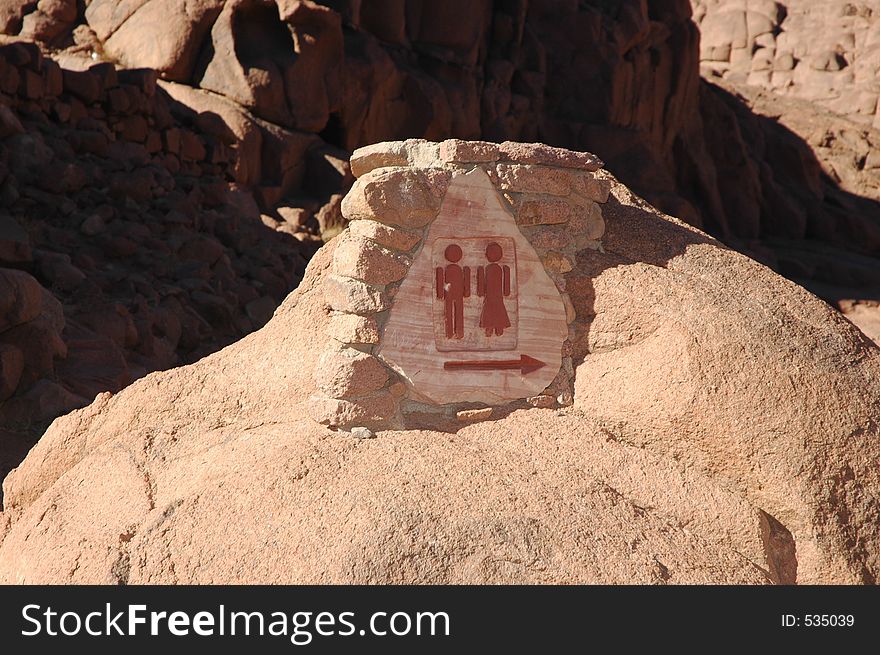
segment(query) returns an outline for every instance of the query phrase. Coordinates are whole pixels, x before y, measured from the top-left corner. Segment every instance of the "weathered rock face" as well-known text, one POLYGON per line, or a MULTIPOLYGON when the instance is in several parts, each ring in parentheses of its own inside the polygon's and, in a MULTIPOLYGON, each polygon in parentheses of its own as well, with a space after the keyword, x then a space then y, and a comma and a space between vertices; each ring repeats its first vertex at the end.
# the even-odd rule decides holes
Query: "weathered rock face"
MULTIPOLYGON (((653 3, 636 0, 615 3, 538 0, 510 4, 491 2, 369 2, 289 0, 207 0, 185 4, 156 0, 126 3, 92 0, 79 20, 85 23, 72 34, 73 48, 111 57, 129 67, 153 67, 165 79, 213 91, 241 105, 259 117, 291 129, 320 132, 325 139, 349 152, 370 143, 413 137, 441 140, 450 137, 543 142, 600 153, 610 166, 651 201, 696 223, 702 212, 716 212, 720 204, 702 141, 699 106, 698 37, 687 0, 653 3)), ((4 32, 18 35, 19 24, 10 20, 4 32)), ((71 32, 68 23, 59 23, 59 31, 71 32)), ((30 10, 14 6, 10 15, 30 10)))
POLYGON ((0 32, 7 34, 19 34, 23 37, 44 42, 53 42, 60 36, 70 31, 76 23, 78 15, 77 0, 40 0, 36 3, 32 0, 5 0, 0 6, 0 32))
POLYGON ((744 85, 734 85, 722 80, 716 85, 708 85, 704 106, 707 121, 727 125, 738 139, 711 138, 710 144, 721 179, 740 181, 725 184, 725 202, 739 217, 739 244, 742 249, 827 300, 877 297, 880 281, 877 256, 880 251, 880 167, 871 153, 880 141, 880 132, 802 100, 784 97, 744 85), (738 194, 739 186, 752 188, 752 195, 738 194))
MULTIPOLYGON (((91 0, 79 14, 70 2, 4 3, 3 32, 35 39, 51 49, 62 70, 51 60, 10 53, 2 62, 4 95, 13 111, 0 115, 0 135, 13 139, 15 162, 27 162, 33 176, 56 181, 37 204, 64 208, 49 230, 28 235, 31 208, 17 206, 5 224, 3 253, 9 265, 35 266, 38 279, 64 300, 97 286, 101 300, 87 317, 71 317, 87 331, 77 333, 77 352, 102 353, 101 345, 89 336, 99 326, 113 342, 92 384, 71 389, 79 404, 101 389, 113 389, 146 371, 169 365, 198 341, 198 355, 262 322, 300 271, 303 262, 255 250, 236 216, 246 216, 258 242, 276 232, 305 242, 329 238, 345 225, 340 199, 354 179, 347 168, 347 149, 390 138, 455 136, 530 139, 608 149, 613 169, 644 161, 633 177, 661 181, 642 190, 656 201, 676 188, 670 144, 689 142, 697 100, 696 35, 685 0, 649 10, 638 0, 614 6, 536 1, 509 6, 491 2, 324 3, 258 0, 175 2, 152 0, 121 3, 91 0), (102 263, 109 252, 114 263, 165 251, 152 242, 170 237, 170 249, 185 260, 168 274, 146 275, 143 286, 161 289, 165 278, 184 295, 167 301, 136 289, 108 294, 102 263), (158 90, 146 93, 119 82, 115 67, 96 59, 159 74, 158 90), (143 322, 144 304, 158 302, 166 316, 158 324, 143 322), (83 238, 96 243, 85 265, 72 251, 83 238), (36 134, 30 113, 36 112, 52 138, 36 134), (53 157, 72 166, 43 175, 53 157), (162 227, 149 222, 159 194, 162 227), (654 47, 682 65, 657 62, 654 47), (73 194, 77 207, 55 201, 60 194, 73 194), (79 162, 90 155, 102 161, 96 170, 79 162), (116 160, 112 172, 99 180, 95 173, 116 160), (238 184, 231 194, 215 193, 229 181, 238 184), (56 152, 61 141, 71 142, 74 152, 56 152), (75 220, 75 235, 59 235, 75 220), (97 197, 105 183, 111 198, 97 197), (145 298, 134 309, 132 294, 145 298), (614 124, 613 139, 603 129, 614 124)), ((7 193, 17 193, 27 181, 15 170, 7 193)), ((558 225, 566 222, 567 206, 556 202, 558 225)), ((87 361, 73 357, 63 370, 73 372, 87 361)), ((523 216, 544 211, 534 202, 522 207, 523 216)))
MULTIPOLYGON (((606 254, 580 260, 584 297, 592 302, 596 317, 584 345, 588 354, 577 371, 576 398, 591 394, 587 411, 599 416, 607 426, 619 426, 626 441, 650 447, 659 426, 665 424, 679 445, 666 444, 677 459, 736 481, 739 488, 755 488, 759 506, 792 532, 795 543, 799 581, 840 577, 875 582, 877 565, 853 566, 822 553, 824 540, 855 544, 861 539, 841 526, 834 499, 846 494, 867 510, 866 516, 877 516, 876 481, 868 482, 858 500, 851 496, 858 481, 872 479, 876 454, 863 457, 852 450, 854 435, 871 433, 879 402, 868 380, 878 364, 877 349, 835 312, 798 287, 766 273, 758 265, 699 240, 686 246, 686 257, 672 257, 665 268, 655 266, 669 255, 644 260, 648 244, 632 237, 649 218, 632 214, 625 221, 615 220, 607 207, 606 254), (708 278, 694 279, 677 296, 672 280, 690 268, 724 272, 724 280, 741 279, 727 293, 708 278), (639 289, 640 300, 614 311, 599 298, 615 285, 639 289), (718 322, 687 319, 691 311, 704 318, 719 301, 727 307, 718 322), (749 359, 736 376, 714 375, 740 358, 733 350, 749 359), (776 295, 777 301, 769 312, 752 305, 753 293, 763 298, 776 295), (635 265, 653 280, 648 285, 622 262, 647 261, 648 266, 635 265), (645 326, 619 342, 621 332, 635 320, 645 326), (629 360, 642 362, 618 376, 617 364, 629 360), (798 489, 805 479, 822 480, 819 485, 798 489), (775 458, 779 448, 787 449, 786 464, 775 458), (828 399, 838 409, 825 415, 828 399), (748 421, 741 416, 755 409, 759 411, 748 421), (839 460, 841 446, 850 454, 839 460)), ((876 437, 855 440, 870 449, 876 448, 876 437)), ((868 549, 876 549, 879 540, 870 536, 868 549)), ((577 291, 571 290, 576 307, 579 303, 577 291)))
MULTIPOLYGON (((688 0, 656 3, 540 0, 510 4, 490 2, 395 2, 210 0, 181 4, 159 0, 123 4, 94 0, 80 17, 43 6, 8 2, 5 33, 20 34, 25 15, 57 16, 54 42, 112 57, 129 67, 153 67, 166 79, 212 91, 263 120, 285 128, 320 133, 324 139, 348 152, 369 143, 412 137, 440 140, 451 137, 544 142, 598 153, 617 176, 654 205, 747 250, 752 239, 811 238, 810 222, 837 233, 869 231, 877 216, 840 218, 833 198, 804 199, 796 190, 811 182, 798 160, 811 158, 784 138, 756 135, 768 144, 754 143, 754 124, 735 105, 700 83, 698 61, 735 82, 747 82, 813 99, 825 98, 833 109, 871 122, 876 112, 871 5, 836 1, 817 7, 799 0, 784 5, 770 0, 698 0, 694 5, 702 37, 695 28, 688 0)), ((848 247, 872 254, 880 245, 873 235, 866 240, 853 237, 848 247)), ((280 180, 260 191, 262 205, 278 205, 280 180)))
POLYGON ((809 100, 864 124, 878 126, 877 112, 880 89, 877 73, 880 68, 880 26, 877 13, 880 5, 874 1, 850 2, 843 0, 829 0, 817 3, 806 0, 693 0, 694 17, 701 29, 700 59, 704 71, 730 80, 809 100))
MULTIPOLYGON (((343 44, 340 17, 336 12, 306 0, 276 3, 259 0, 236 0, 225 4, 211 31, 211 44, 192 80, 199 87, 225 95, 264 118, 287 127, 317 132, 326 126, 331 111, 338 110, 341 93, 340 81, 343 44)), ((179 81, 191 81, 187 76, 178 76, 179 81)))
MULTIPOLYGON (((28 457, 5 481, 0 580, 11 582, 723 582, 874 583, 880 570, 878 440, 879 391, 869 381, 880 375, 880 351, 827 305, 764 267, 675 220, 659 214, 615 182, 601 211, 605 227, 601 250, 580 248, 566 283, 575 313, 587 328, 572 345, 574 398, 568 409, 526 409, 444 433, 423 429, 381 431, 365 441, 303 418, 316 384, 312 377, 313 340, 340 320, 326 309, 326 288, 345 238, 334 240, 312 260, 304 280, 265 328, 192 366, 151 374, 115 396, 103 394, 90 406, 57 420, 28 457)), ((347 320, 366 344, 375 340, 378 327, 366 316, 347 320)), ((358 354, 351 364, 377 385, 385 383, 358 354)), ((406 237, 375 229, 387 243, 406 237)))
POLYGON ((842 2, 697 0, 692 4, 701 32, 701 71, 714 83, 706 84, 701 104, 707 145, 717 172, 718 186, 724 208, 724 225, 706 224, 708 228, 831 302, 852 298, 875 299, 880 288, 877 257, 880 252, 880 194, 879 161, 872 153, 880 139, 876 118, 878 99, 876 17, 880 5, 870 2, 842 2))
POLYGON ((80 58, 60 57, 59 63, 43 55, 37 45, 20 41, 0 45, 0 353, 0 474, 4 476, 56 416, 91 402, 100 391, 116 391, 145 373, 202 357, 266 322, 274 309, 299 280, 321 237, 301 224, 315 213, 316 206, 291 222, 267 216, 265 224, 254 196, 271 199, 263 212, 292 204, 309 177, 320 180, 331 152, 316 135, 294 132, 261 121, 224 98, 178 85, 157 86, 155 71, 122 69, 80 58))
MULTIPOLYGON (((734 31, 713 27, 710 3, 698 3, 706 51, 732 44, 721 87, 699 82, 699 38, 688 2, 530 0, 516 3, 205 0, 184 3, 155 0, 127 2, 0 1, 0 31, 53 47, 53 61, 20 42, 0 48, 0 229, 1 305, 27 311, 0 333, 0 439, 0 472, 17 462, 46 421, 153 370, 196 358, 263 324, 302 272, 305 256, 355 218, 337 250, 352 275, 340 275, 337 263, 312 297, 341 307, 316 331, 345 345, 344 359, 328 360, 324 413, 334 425, 387 425, 407 391, 365 351, 379 347, 388 295, 420 246, 424 227, 440 209, 430 198, 391 220, 372 220, 388 198, 369 195, 374 169, 430 169, 434 146, 365 147, 348 168, 347 152, 370 142, 411 137, 539 140, 598 153, 617 176, 660 209, 712 232, 829 299, 864 298, 878 286, 879 217, 874 146, 880 139, 867 125, 876 99, 871 66, 871 18, 860 3, 839 18, 844 42, 831 58, 794 56, 787 107, 730 83, 747 51, 751 84, 766 78, 762 63, 772 52, 771 88, 787 42, 809 52, 811 13, 766 2, 714 3, 738 11, 734 31), (815 111, 795 107, 798 88, 827 89, 834 108, 854 115, 815 126, 815 111), (365 406, 355 403, 344 375, 353 369, 363 374, 378 402, 365 406), (341 201, 357 175, 364 202, 341 201), (39 314, 19 299, 37 295, 33 282, 42 287, 39 314)), ((730 507, 751 508, 717 530, 702 520, 702 537, 744 553, 774 580, 806 579, 868 579, 876 573, 873 550, 856 551, 850 517, 823 515, 806 497, 852 496, 847 449, 829 464, 803 467, 832 481, 822 489, 785 482, 728 441, 722 443, 761 475, 732 463, 713 469, 713 451, 700 450, 693 460, 712 474, 680 488, 710 495, 737 479, 730 507), (752 493, 763 484, 777 489, 765 499, 752 493)), ((583 240, 598 241, 607 220, 554 197, 555 181, 520 174, 519 166, 559 166, 565 162, 529 161, 524 150, 493 160, 496 144, 449 142, 449 162, 485 167, 493 184, 508 194, 523 233, 539 233, 542 265, 565 282, 567 323, 580 322, 568 281, 583 279, 576 251, 562 252, 574 224, 583 240)), ((649 432, 648 412, 609 371, 619 393, 602 399, 615 422, 632 411, 633 438, 663 451, 649 432)), ((626 563, 609 575, 582 559, 571 560, 570 578, 602 580, 666 574, 626 563)), ((594 331, 581 330, 563 346, 561 370, 570 382, 594 331)), ((682 434, 703 446, 713 428, 671 412, 663 415, 663 426, 689 422, 682 434)), ((700 579, 705 563, 687 541, 678 579, 700 579)), ((642 317, 607 337, 616 345, 655 329, 642 317)), ((777 390, 766 402, 787 403, 789 416, 821 412, 777 390)), ((873 401, 869 393, 850 414, 852 434, 870 434, 860 423, 873 401)), ((538 407, 568 406, 569 394, 540 393, 527 400, 538 407)), ((699 512, 684 499, 670 511, 688 525, 699 512)), ((578 441, 553 431, 540 434, 540 448, 578 441)), ((510 521, 525 543, 543 543, 527 522, 510 521)), ((846 302, 842 307, 869 326, 870 305, 846 302)), ((468 563, 458 570, 459 577, 502 574, 468 563)), ((132 525, 151 509, 133 494, 132 525)), ((485 419, 487 407, 460 409, 464 420, 485 419)), ((827 461, 799 442, 792 457, 827 461)), ((711 579, 751 580, 750 574, 727 569, 711 579)), ((805 435, 824 433, 824 417, 802 426, 805 435)), ((837 400, 842 404, 856 385, 846 374, 837 400)), ((614 524, 613 507, 597 498, 595 507, 614 524)), ((748 419, 719 413, 724 429, 748 419)), ((589 304, 590 284, 576 281, 582 302, 589 304)), ((328 434, 312 426, 302 432, 324 442, 328 434)), ((548 462, 548 476, 574 477, 548 462)), ((310 377, 300 392, 316 395, 310 377)), ((583 154, 568 153, 571 161, 584 166, 583 154)))
MULTIPOLYGON (((700 82, 698 60, 730 81, 759 84, 812 98, 820 92, 833 99, 832 107, 855 117, 873 117, 877 94, 870 62, 872 24, 868 5, 833 2, 816 9, 801 1, 786 8, 772 0, 695 2, 698 33, 687 0, 660 3, 538 0, 511 4, 488 2, 393 2, 213 0, 185 4, 154 0, 123 4, 93 0, 75 30, 59 19, 59 29, 72 34, 73 50, 114 58, 129 67, 154 67, 164 79, 181 83, 175 97, 201 114, 219 113, 228 144, 240 153, 237 172, 243 184, 261 184, 258 200, 282 231, 281 203, 302 155, 286 145, 258 158, 255 132, 313 131, 344 152, 369 143, 412 137, 537 141, 599 153, 611 171, 654 205, 774 265, 778 258, 765 247, 778 239, 812 239, 833 234, 848 249, 873 256, 880 244, 872 228, 880 216, 876 206, 841 213, 833 185, 821 185, 819 165, 798 138, 753 120, 740 101, 700 82), (280 153, 285 164, 265 179, 259 177, 260 160, 271 168, 280 153), (259 128, 241 112, 267 122, 259 128), (189 86, 212 91, 204 96, 190 91, 189 86), (791 53, 793 69, 784 71, 791 53)), ((305 182, 321 187, 321 197, 345 191, 351 179, 331 172, 345 154, 331 152, 327 173, 305 182)), ((304 221, 337 231, 338 212, 312 212, 304 221)), ((834 170, 861 171, 873 164, 858 158, 850 164, 833 163, 834 170)), ((13 18, 37 9, 12 2, 7 9, 13 18)), ((21 20, 8 19, 6 33, 19 33, 21 20)), ((808 132, 798 136, 814 145, 808 132)), ((217 119, 202 119, 217 128, 217 119)))
POLYGON ((167 79, 173 80, 188 79, 192 74, 206 34, 219 15, 225 0, 201 0, 182 2, 171 0, 141 0, 137 2, 121 3, 111 0, 90 0, 83 16, 99 41, 104 52, 128 67, 154 69, 167 79))

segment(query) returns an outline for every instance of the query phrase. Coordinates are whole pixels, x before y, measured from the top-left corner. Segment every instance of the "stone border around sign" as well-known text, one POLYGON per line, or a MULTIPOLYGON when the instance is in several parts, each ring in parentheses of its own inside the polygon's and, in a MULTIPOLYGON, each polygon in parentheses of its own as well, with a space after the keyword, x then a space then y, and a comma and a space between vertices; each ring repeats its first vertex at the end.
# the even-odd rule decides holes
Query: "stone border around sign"
POLYGON ((324 280, 322 289, 330 317, 327 346, 315 365, 314 377, 318 392, 310 398, 309 412, 316 421, 335 428, 403 429, 413 427, 440 427, 488 419, 519 407, 557 408, 573 402, 574 373, 571 352, 576 333, 576 311, 566 290, 566 274, 573 270, 576 253, 587 248, 600 249, 605 226, 601 206, 608 201, 611 183, 598 158, 587 152, 575 152, 542 144, 480 142, 451 139, 441 143, 414 139, 381 143, 355 150, 350 163, 357 180, 341 204, 349 226, 337 239, 331 274, 324 280), (570 334, 562 346, 562 366, 556 379, 539 395, 493 407, 471 403, 432 405, 409 400, 407 384, 375 354, 397 290, 423 244, 428 228, 438 213, 453 174, 478 168, 483 168, 515 218, 522 234, 534 247, 564 301, 570 334))

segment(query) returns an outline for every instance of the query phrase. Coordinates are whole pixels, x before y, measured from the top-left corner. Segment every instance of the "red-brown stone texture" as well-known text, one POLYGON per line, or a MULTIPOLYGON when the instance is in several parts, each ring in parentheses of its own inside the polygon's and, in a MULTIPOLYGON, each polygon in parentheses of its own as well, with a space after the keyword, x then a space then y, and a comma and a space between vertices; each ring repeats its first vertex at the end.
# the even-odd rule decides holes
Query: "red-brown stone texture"
POLYGON ((878 538, 878 390, 864 382, 880 376, 880 352, 835 311, 792 283, 680 222, 656 213, 611 178, 601 250, 580 249, 566 287, 583 328, 571 348, 575 386, 570 408, 546 410, 547 396, 530 397, 527 407, 510 413, 464 408, 443 431, 424 428, 388 432, 373 423, 396 402, 399 387, 329 405, 315 398, 314 345, 337 315, 327 312, 323 280, 332 274, 335 240, 314 257, 303 281, 263 329, 194 365, 152 374, 57 421, 4 484, 0 577, 3 582, 188 583, 192 582, 441 583, 875 583, 880 569, 878 538), (328 422, 340 418, 371 425, 376 438, 355 438, 306 418, 317 402, 328 422))
MULTIPOLYGON (((115 391, 151 371, 198 359, 264 324, 283 297, 299 282, 308 258, 320 243, 319 225, 307 224, 323 202, 320 193, 312 200, 293 200, 305 183, 320 180, 334 152, 316 136, 288 131, 261 121, 224 98, 179 85, 158 85, 155 70, 119 70, 112 65, 66 54, 51 59, 32 43, 11 40, 0 43, 0 78, 9 85, 0 90, 0 397, 0 474, 4 474, 23 454, 17 444, 32 443, 56 416, 88 403, 101 391, 115 391), (305 215, 296 226, 284 220, 273 205, 257 204, 269 184, 285 209, 299 202, 305 215), (260 212, 279 216, 276 229, 267 229, 260 212)), ((51 17, 53 3, 39 3, 38 9, 51 17)))
MULTIPOLYGON (((699 81, 700 40, 688 0, 480 3, 387 2, 232 0, 92 2, 0 2, 0 93, 0 266, 25 270, 60 299, 68 327, 113 325, 113 344, 83 332, 61 338, 78 345, 68 366, 54 365, 43 387, 77 405, 153 370, 194 359, 260 326, 299 279, 310 253, 345 227, 341 200, 354 180, 375 168, 426 166, 431 160, 496 162, 509 189, 521 183, 518 167, 553 164, 553 179, 539 180, 544 194, 572 193, 601 204, 609 191, 600 179, 564 173, 602 164, 655 206, 714 234, 831 300, 876 298, 880 241, 876 144, 880 139, 867 125, 877 104, 871 76, 873 20, 864 6, 836 1, 814 10, 801 3, 696 1, 696 22, 703 27, 702 58, 723 64, 726 89, 699 81), (769 74, 771 87, 793 98, 829 90, 832 106, 863 124, 823 115, 817 126, 814 106, 781 105, 753 92, 769 74), (112 353, 83 380, 67 379, 99 351, 112 353), (407 139, 396 150, 363 148, 348 166, 350 151, 385 139, 407 139), (737 87, 741 67, 749 66, 748 87, 737 87), (816 24, 831 28, 817 37, 816 24)), ((66 407, 31 396, 12 413, 33 415, 32 439, 55 417, 36 407, 66 407)), ((560 249, 565 231, 533 235, 550 249, 560 249)), ((595 224, 589 204, 570 224, 595 224)), ((406 240, 385 243, 375 234, 380 246, 406 251, 406 240)), ((18 383, 11 400, 33 393, 18 383)))
MULTIPOLYGON (((583 304, 596 290, 576 273, 614 239, 615 190, 603 166, 654 207, 707 231, 833 303, 877 342, 880 289, 880 135, 877 131, 877 21, 872 2, 784 0, 580 0, 358 2, 354 0, 88 0, 0 0, 0 477, 20 462, 52 420, 156 371, 195 361, 263 325, 301 278, 310 255, 346 227, 342 200, 355 180, 390 167, 415 171, 442 198, 444 169, 468 162, 502 171, 506 185, 528 184, 522 173, 544 165, 555 169, 538 193, 505 189, 502 194, 561 295, 568 323, 581 325, 593 315, 583 304), (593 243, 590 252, 571 245, 572 233, 593 243)), ((397 283, 371 284, 329 271, 323 291, 328 321, 308 350, 309 367, 329 342, 367 350, 376 344, 397 283)), ((745 512, 735 531, 784 545, 786 530, 798 533, 796 558, 784 547, 761 566, 781 580, 811 556, 809 543, 861 543, 866 530, 846 527, 833 539, 800 514, 763 499, 748 501, 773 515, 745 512)), ((569 407, 581 344, 597 338, 597 352, 640 341, 648 332, 641 315, 616 332, 583 327, 563 345, 564 364, 552 388, 524 400, 525 407, 569 407)), ((424 197, 412 228, 358 218, 349 234, 376 244, 345 273, 372 277, 374 255, 391 251, 402 270, 417 252, 434 200, 424 197)), ((402 384, 391 380, 376 396, 323 405, 326 423, 366 420, 377 430, 409 400, 402 384)), ((790 408, 781 414, 790 423, 807 420, 801 441, 826 433, 811 399, 824 395, 806 381, 766 399, 790 408)), ((536 561, 556 556, 546 550, 533 553, 494 551, 466 571, 492 568, 484 562, 536 561)), ((659 415, 659 423, 703 442, 700 424, 691 417, 659 415)), ((833 499, 857 492, 830 481, 823 488, 777 492, 833 499)), ((802 467, 817 479, 850 480, 846 463, 802 467)), ((427 424, 444 430, 463 422, 410 407, 427 424)), ((618 280, 634 298, 643 299, 642 277, 618 280)), ((846 408, 852 434, 866 434, 858 409, 846 408)), ((557 543, 504 523, 527 543, 557 543)), ((739 553, 760 551, 751 536, 734 545, 739 553)), ((119 496, 140 503, 125 474, 119 496)), ((725 325, 695 338, 704 342, 728 335, 725 325)), ((361 202, 364 216, 394 197, 361 202)), ((752 425, 751 418, 725 415, 717 420, 752 425)), ((622 413, 650 421, 644 406, 622 413)), ((632 272, 633 257, 608 267, 632 272)), ((771 360, 741 365, 776 371, 771 360)), ((481 416, 485 409, 467 407, 463 416, 481 416)), ((709 375, 697 387, 718 388, 709 375)), ((656 234, 658 252, 671 247, 656 234)), ((660 366, 646 354, 643 368, 660 366)), ((595 506, 609 511, 610 495, 595 506)), ((719 467, 701 460, 713 476, 719 467)))
POLYGON ((818 3, 807 0, 749 0, 692 0, 695 18, 701 30, 700 60, 705 74, 813 101, 864 125, 880 126, 878 111, 880 57, 877 53, 879 29, 876 3, 829 0, 818 3))

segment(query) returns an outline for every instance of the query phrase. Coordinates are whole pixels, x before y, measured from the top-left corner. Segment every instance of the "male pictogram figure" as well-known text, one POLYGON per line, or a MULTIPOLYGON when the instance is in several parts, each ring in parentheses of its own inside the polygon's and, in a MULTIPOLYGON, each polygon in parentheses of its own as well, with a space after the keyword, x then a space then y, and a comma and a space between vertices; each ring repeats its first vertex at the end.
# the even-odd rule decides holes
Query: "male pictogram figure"
POLYGON ((453 244, 446 247, 444 253, 446 260, 451 262, 444 267, 435 268, 437 298, 445 300, 445 328, 447 338, 462 339, 464 335, 463 299, 470 296, 470 284, 471 272, 469 267, 462 267, 457 264, 461 259, 463 254, 460 246, 453 244))
POLYGON ((496 335, 501 336, 506 328, 512 326, 504 302, 504 297, 510 296, 511 290, 510 266, 498 264, 504 254, 502 248, 497 242, 492 242, 486 248, 486 257, 490 263, 477 269, 477 295, 485 298, 479 324, 485 330, 486 336, 496 335))

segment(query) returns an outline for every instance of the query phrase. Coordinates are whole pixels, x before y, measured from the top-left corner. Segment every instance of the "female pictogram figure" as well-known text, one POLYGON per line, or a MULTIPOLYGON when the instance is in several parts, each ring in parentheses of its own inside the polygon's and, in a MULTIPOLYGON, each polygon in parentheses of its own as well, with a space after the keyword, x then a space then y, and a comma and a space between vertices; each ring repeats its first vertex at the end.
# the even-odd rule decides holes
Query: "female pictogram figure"
POLYGON ((490 264, 480 267, 477 271, 477 294, 485 298, 479 324, 485 330, 486 336, 496 335, 501 336, 506 328, 512 326, 504 302, 504 297, 510 296, 511 290, 510 266, 498 264, 504 254, 502 248, 497 242, 492 242, 486 248, 485 254, 490 264))
POLYGON ((463 339, 464 333, 463 299, 470 296, 470 284, 471 272, 469 267, 462 267, 457 264, 461 259, 463 254, 460 246, 453 244, 446 247, 444 255, 449 264, 435 269, 437 298, 445 301, 445 330, 447 339, 463 339))

